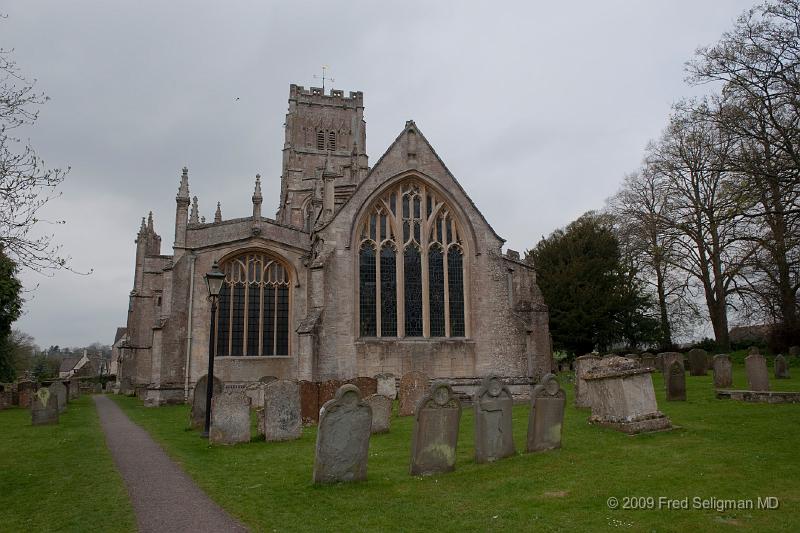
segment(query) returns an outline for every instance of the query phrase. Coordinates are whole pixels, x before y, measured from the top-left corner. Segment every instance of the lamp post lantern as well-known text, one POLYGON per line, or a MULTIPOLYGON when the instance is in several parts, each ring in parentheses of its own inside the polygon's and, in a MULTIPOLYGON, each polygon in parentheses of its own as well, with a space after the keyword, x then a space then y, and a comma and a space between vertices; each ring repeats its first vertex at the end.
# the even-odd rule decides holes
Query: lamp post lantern
POLYGON ((217 301, 226 275, 219 268, 218 264, 215 260, 210 271, 205 275, 205 279, 211 304, 211 311, 207 381, 205 419, 204 430, 201 436, 207 438, 209 434, 211 417, 211 409, 214 379, 215 338, 217 301))

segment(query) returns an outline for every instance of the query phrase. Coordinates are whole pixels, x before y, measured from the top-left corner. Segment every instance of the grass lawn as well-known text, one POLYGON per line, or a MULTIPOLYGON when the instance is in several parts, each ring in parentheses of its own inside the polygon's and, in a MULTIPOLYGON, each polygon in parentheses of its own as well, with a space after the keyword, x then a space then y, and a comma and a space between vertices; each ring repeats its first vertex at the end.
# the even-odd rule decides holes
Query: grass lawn
POLYGON ((32 427, 29 410, 16 408, 0 411, 0 531, 16 532, 27 531, 135 531, 135 520, 126 490, 106 447, 104 435, 91 397, 86 395, 70 402, 58 425, 32 427))
MULTIPOLYGON (((714 398, 710 377, 687 377, 688 402, 665 402, 661 374, 653 375, 660 408, 682 429, 633 437, 587 424, 588 411, 571 408, 572 391, 569 385, 562 449, 541 454, 521 454, 494 464, 478 465, 473 462, 473 414, 466 408, 462 416, 456 473, 423 478, 408 476, 412 418, 393 418, 391 434, 375 436, 371 439, 367 482, 318 487, 311 484, 316 428, 306 428, 301 440, 282 443, 253 442, 232 447, 208 447, 196 431, 187 430, 188 406, 145 408, 134 398, 114 397, 134 421, 144 426, 217 502, 253 529, 267 531, 422 530, 463 531, 508 530, 537 531, 621 529, 635 531, 800 531, 800 405, 748 404, 714 398), (781 502, 778 510, 609 510, 607 498, 643 497, 679 499, 698 497, 702 499, 753 499, 774 495, 781 502)), ((514 411, 514 432, 518 450, 524 449, 528 406, 517 406, 514 411)), ((772 383, 780 390, 800 390, 800 378, 772 383)), ((738 365, 734 369, 737 388, 744 387, 744 368, 738 365)))

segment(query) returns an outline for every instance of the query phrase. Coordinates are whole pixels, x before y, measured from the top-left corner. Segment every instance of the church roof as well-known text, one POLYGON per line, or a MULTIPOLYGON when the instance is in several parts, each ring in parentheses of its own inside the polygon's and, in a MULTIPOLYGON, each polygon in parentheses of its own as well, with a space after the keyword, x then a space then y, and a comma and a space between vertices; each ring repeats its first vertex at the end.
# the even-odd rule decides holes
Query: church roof
MULTIPOLYGON (((364 185, 375 170, 379 168, 381 163, 399 142, 407 132, 412 129, 418 134, 447 174, 451 178, 458 188, 458 190, 475 210, 492 233, 501 243, 505 243, 506 239, 500 237, 455 177, 419 128, 413 120, 408 120, 404 128, 384 152, 375 165, 371 167, 366 177, 357 186, 353 193, 339 209, 339 211, 356 196, 356 192, 364 185)), ((321 227, 324 228, 332 222, 334 217, 321 227)))

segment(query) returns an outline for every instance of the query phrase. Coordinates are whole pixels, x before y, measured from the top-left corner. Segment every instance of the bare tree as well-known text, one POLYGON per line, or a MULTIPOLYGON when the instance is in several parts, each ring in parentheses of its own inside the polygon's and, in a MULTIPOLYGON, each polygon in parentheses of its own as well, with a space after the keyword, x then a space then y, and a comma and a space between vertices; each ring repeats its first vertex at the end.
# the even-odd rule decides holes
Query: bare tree
POLYGON ((38 117, 38 107, 49 99, 34 89, 35 81, 26 79, 12 57, 13 50, 0 48, 0 247, 19 267, 45 273, 56 269, 69 268, 69 258, 62 255, 61 247, 54 244, 51 232, 43 231, 43 226, 50 224, 63 224, 63 221, 48 221, 40 215, 41 210, 51 200, 60 194, 54 190, 63 180, 68 169, 48 168, 30 144, 13 134, 33 125, 38 117))
POLYGON ((685 103, 675 107, 668 126, 660 140, 648 148, 647 165, 665 181, 670 203, 666 224, 677 231, 674 255, 668 259, 670 264, 686 273, 691 281, 701 287, 717 343, 723 349, 729 348, 728 309, 731 304, 730 295, 735 294, 755 247, 743 239, 740 230, 745 223, 736 200, 734 176, 729 172, 729 162, 732 146, 732 140, 711 121, 704 119, 711 111, 705 103, 685 103))
POLYGON ((784 325, 784 344, 800 342, 800 312, 798 308, 800 285, 800 0, 778 0, 760 5, 744 13, 737 21, 732 31, 725 33, 716 45, 699 49, 694 60, 688 63, 689 81, 693 83, 723 82, 723 87, 716 106, 721 111, 713 116, 719 127, 727 132, 734 144, 728 164, 739 174, 737 190, 742 211, 751 221, 749 237, 758 247, 751 259, 753 273, 740 288, 742 296, 755 298, 767 314, 784 325))

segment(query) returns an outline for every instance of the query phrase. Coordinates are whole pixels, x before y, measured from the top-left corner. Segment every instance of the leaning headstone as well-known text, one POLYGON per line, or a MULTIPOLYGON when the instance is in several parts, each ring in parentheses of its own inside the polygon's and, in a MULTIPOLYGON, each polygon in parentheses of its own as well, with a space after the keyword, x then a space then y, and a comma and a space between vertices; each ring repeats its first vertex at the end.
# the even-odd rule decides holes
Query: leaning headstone
POLYGON ((28 408, 31 406, 31 402, 34 396, 36 389, 36 383, 29 381, 20 381, 17 386, 18 390, 18 398, 19 406, 24 408, 28 408))
MULTIPOLYGON (((197 382, 194 387, 192 405, 190 413, 190 424, 192 428, 203 428, 205 424, 206 401, 207 391, 207 375, 203 375, 197 382)), ((213 397, 223 392, 223 384, 221 380, 215 376, 213 382, 213 397)))
POLYGON ((769 391, 769 385, 768 372, 765 358, 756 349, 754 354, 753 352, 745 358, 745 367, 748 385, 748 390, 755 391, 769 391))
POLYGON ((415 414, 415 410, 421 398, 423 398, 428 390, 430 378, 425 373, 414 371, 406 374, 400 379, 399 400, 399 416, 410 416, 415 414))
POLYGON ((393 400, 397 398, 397 388, 395 375, 390 373, 383 373, 374 376, 377 382, 377 394, 383 395, 393 400))
POLYGON ((780 354, 775 357, 774 362, 774 367, 775 377, 778 379, 789 379, 790 377, 789 368, 786 360, 783 355, 780 354))
POLYGON ((704 350, 695 348, 689 351, 688 355, 690 371, 690 375, 695 376, 705 376, 707 373, 707 352, 704 350))
POLYGON ((461 405, 458 398, 453 392, 449 385, 439 381, 432 386, 429 393, 421 398, 416 410, 412 436, 412 453, 410 471, 411 475, 425 475, 453 471, 455 468, 456 450, 461 412, 461 405))
POLYGON ((678 360, 673 360, 664 373, 664 377, 666 392, 666 401, 686 401, 686 379, 685 372, 678 360))
POLYGON ((728 355, 724 354, 720 354, 713 357, 713 372, 714 388, 727 388, 731 387, 733 382, 732 375, 732 364, 728 355))
POLYGON ((373 434, 389 432, 392 409, 392 400, 385 396, 378 394, 373 394, 366 398, 365 402, 370 405, 372 412, 372 416, 371 433, 373 434))
POLYGON ((264 393, 263 426, 266 441, 282 441, 296 439, 302 437, 302 424, 299 386, 297 382, 288 380, 277 380, 269 383, 265 386, 264 393))
POLYGON ((531 394, 531 406, 529 417, 526 448, 528 452, 538 452, 561 447, 563 422, 566 399, 565 393, 558 383, 556 376, 548 373, 533 390, 531 394))
POLYGON ((314 483, 329 483, 366 480, 368 453, 372 419, 371 407, 361 399, 361 394, 357 387, 351 384, 345 384, 339 388, 334 397, 323 405, 320 411, 319 425, 317 435, 313 476, 314 483))
POLYGON ((591 407, 591 399, 589 395, 589 389, 584 379, 587 371, 596 363, 602 359, 598 356, 589 354, 579 357, 575 359, 575 406, 583 408, 587 407, 591 407))
POLYGON ((475 459, 477 463, 492 462, 515 454, 512 418, 513 398, 507 386, 497 376, 490 376, 483 379, 473 398, 473 403, 475 418, 475 459))
POLYGON ((66 409, 67 405, 67 396, 68 392, 64 384, 60 381, 56 381, 49 386, 50 393, 57 397, 58 407, 59 413, 63 413, 66 409))
POLYGON ((317 423, 319 415, 319 384, 315 382, 305 381, 300 381, 299 384, 301 408, 301 417, 303 425, 312 425, 317 423))
POLYGON ((32 425, 37 425, 58 424, 59 420, 59 415, 58 400, 56 395, 52 393, 48 387, 42 387, 36 391, 31 400, 31 406, 30 404, 32 425))
POLYGON ((246 396, 241 392, 223 392, 213 395, 211 425, 209 433, 209 443, 214 444, 235 444, 250 441, 250 417, 249 402, 246 396))

